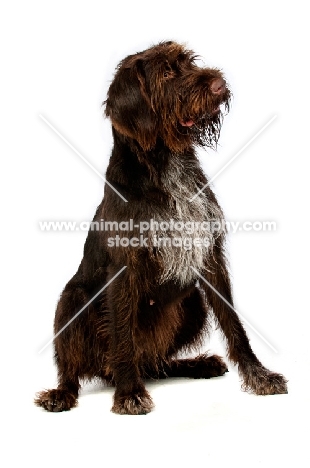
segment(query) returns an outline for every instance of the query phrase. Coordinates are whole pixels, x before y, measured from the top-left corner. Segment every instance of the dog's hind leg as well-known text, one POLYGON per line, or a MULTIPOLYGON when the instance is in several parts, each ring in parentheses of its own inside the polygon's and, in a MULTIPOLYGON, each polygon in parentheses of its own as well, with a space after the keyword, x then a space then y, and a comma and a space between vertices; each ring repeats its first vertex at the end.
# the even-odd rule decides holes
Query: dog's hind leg
POLYGON ((89 297, 82 283, 73 278, 66 286, 59 301, 56 312, 54 328, 55 334, 54 344, 55 352, 55 360, 58 372, 58 388, 44 391, 38 393, 35 400, 35 404, 51 412, 59 412, 69 410, 77 405, 78 392, 80 387, 79 382, 79 377, 95 374, 94 363, 94 355, 97 351, 93 349, 96 344, 93 337, 97 333, 91 328, 94 322, 92 305, 83 311, 77 317, 76 315, 83 307, 89 301, 89 297))
POLYGON ((281 375, 270 371, 263 366, 257 358, 251 348, 248 338, 236 312, 233 308, 233 302, 229 277, 221 245, 216 244, 213 248, 213 254, 209 259, 204 274, 205 281, 201 278, 200 283, 201 287, 205 290, 208 302, 212 308, 215 317, 227 341, 228 356, 231 361, 238 364, 239 372, 243 379, 243 388, 248 391, 262 395, 287 393, 286 379, 281 375))
MULTIPOLYGON (((182 324, 175 335, 173 343, 169 350, 169 356, 174 355, 180 351, 197 347, 202 345, 202 341, 210 326, 209 319, 209 308, 205 301, 204 294, 196 287, 188 296, 183 299, 181 304, 182 324)), ((224 375, 228 370, 226 364, 220 356, 203 354, 194 358, 180 359, 172 358, 158 365, 156 369, 146 366, 143 370, 143 375, 147 378, 187 377, 198 379, 202 378, 207 379, 224 375)))
POLYGON ((226 364, 220 356, 214 355, 209 356, 205 353, 194 358, 180 359, 173 359, 168 363, 162 363, 156 370, 144 369, 144 378, 161 379, 172 377, 185 377, 197 379, 207 379, 224 375, 228 370, 226 364))

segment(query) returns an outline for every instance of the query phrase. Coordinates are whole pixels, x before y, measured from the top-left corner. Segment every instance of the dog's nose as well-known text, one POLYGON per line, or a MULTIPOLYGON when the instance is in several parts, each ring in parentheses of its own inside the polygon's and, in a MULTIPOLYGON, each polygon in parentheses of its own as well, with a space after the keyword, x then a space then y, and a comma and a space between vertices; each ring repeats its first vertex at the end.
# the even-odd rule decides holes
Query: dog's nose
POLYGON ((212 93, 216 95, 219 95, 223 93, 225 89, 225 81, 221 78, 217 78, 213 80, 210 87, 212 93))

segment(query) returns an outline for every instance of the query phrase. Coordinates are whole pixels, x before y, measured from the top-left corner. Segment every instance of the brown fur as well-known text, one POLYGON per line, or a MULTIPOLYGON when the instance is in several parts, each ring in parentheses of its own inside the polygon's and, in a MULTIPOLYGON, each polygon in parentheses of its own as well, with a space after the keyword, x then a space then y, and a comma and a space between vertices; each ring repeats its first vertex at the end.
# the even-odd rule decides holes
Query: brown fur
MULTIPOLYGON (((77 272, 65 287, 58 304, 55 319, 55 335, 123 266, 127 267, 54 341, 59 383, 58 389, 38 393, 35 403, 49 411, 64 411, 76 406, 81 379, 100 378, 116 386, 112 411, 121 414, 145 414, 151 410, 153 403, 143 383, 144 378, 178 377, 209 378, 223 375, 228 368, 220 357, 202 355, 194 359, 177 359, 179 351, 197 348, 207 331, 211 310, 226 339, 229 359, 238 365, 246 390, 259 394, 285 393, 287 389, 284 377, 266 370, 254 354, 237 314, 210 288, 194 274, 193 266, 233 306, 233 301, 224 252, 225 233, 208 233, 210 248, 194 248, 188 251, 176 246, 160 247, 154 246, 153 231, 145 232, 150 244, 144 247, 108 247, 108 237, 117 234, 123 239, 140 235, 135 229, 111 232, 90 230, 84 248, 84 256, 77 272)), ((221 72, 217 69, 197 67, 193 52, 174 42, 165 42, 124 59, 119 65, 109 89, 105 107, 106 115, 112 120, 114 145, 106 175, 107 180, 127 199, 127 204, 106 184, 103 200, 97 210, 94 221, 100 220, 121 222, 133 219, 135 223, 152 220, 203 221, 223 215, 215 196, 208 185, 194 201, 189 201, 207 182, 194 150, 195 146, 216 146, 223 116, 218 106, 229 108, 230 92, 221 72)))

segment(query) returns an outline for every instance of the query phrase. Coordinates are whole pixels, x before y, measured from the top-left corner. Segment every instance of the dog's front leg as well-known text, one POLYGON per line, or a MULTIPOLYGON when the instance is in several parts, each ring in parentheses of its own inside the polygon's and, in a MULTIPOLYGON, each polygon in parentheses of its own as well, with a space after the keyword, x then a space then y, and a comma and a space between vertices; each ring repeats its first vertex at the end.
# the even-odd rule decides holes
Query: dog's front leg
POLYGON ((221 246, 215 245, 213 255, 208 261, 204 275, 204 279, 201 279, 200 283, 207 295, 207 299, 213 310, 214 315, 227 340, 228 358, 238 365, 239 372, 243 379, 243 388, 248 391, 261 395, 276 394, 287 393, 286 379, 280 374, 270 371, 263 366, 257 358, 250 345, 249 340, 237 314, 234 309, 229 276, 225 262, 225 258, 221 246))
POLYGON ((110 285, 107 292, 107 303, 110 317, 109 322, 109 330, 110 339, 109 354, 109 366, 113 374, 113 379, 116 386, 112 411, 119 414, 129 414, 136 415, 149 413, 153 406, 152 400, 145 387, 139 371, 139 355, 141 355, 141 349, 137 349, 137 319, 138 296, 134 280, 129 271, 125 270, 124 274, 110 285))

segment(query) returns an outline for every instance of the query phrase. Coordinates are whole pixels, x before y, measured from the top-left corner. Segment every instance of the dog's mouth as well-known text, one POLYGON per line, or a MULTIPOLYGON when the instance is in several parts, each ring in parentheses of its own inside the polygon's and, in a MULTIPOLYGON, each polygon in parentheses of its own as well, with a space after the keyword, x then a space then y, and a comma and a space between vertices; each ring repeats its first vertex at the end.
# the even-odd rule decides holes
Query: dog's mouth
POLYGON ((196 123, 192 120, 181 120, 180 123, 182 126, 187 127, 191 127, 196 123))
MULTIPOLYGON (((198 121, 202 119, 201 118, 196 120, 189 119, 179 120, 180 124, 184 127, 192 127, 197 124, 198 121)), ((217 116, 220 112, 220 105, 216 106, 211 112, 203 116, 203 119, 211 119, 215 116, 217 116)))

